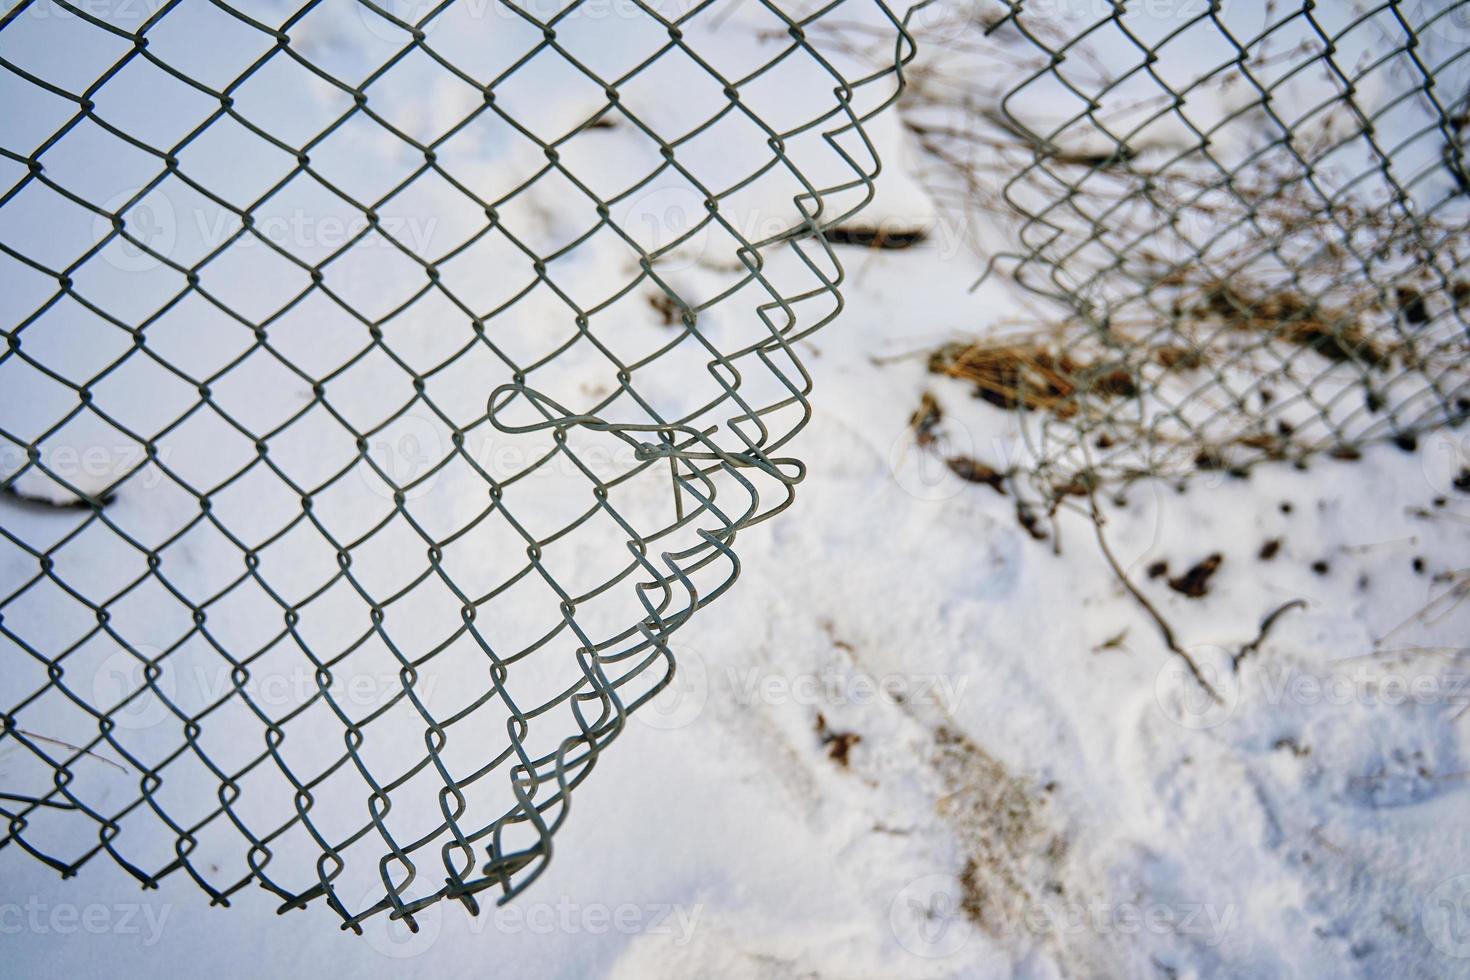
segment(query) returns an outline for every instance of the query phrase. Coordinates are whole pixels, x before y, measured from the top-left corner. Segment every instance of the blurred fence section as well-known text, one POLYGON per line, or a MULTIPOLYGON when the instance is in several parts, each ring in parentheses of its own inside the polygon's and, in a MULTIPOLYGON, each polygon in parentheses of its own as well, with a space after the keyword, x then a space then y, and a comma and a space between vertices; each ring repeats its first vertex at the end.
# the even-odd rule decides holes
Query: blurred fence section
POLYGON ((104 853, 149 887, 170 873, 188 874, 217 902, 258 883, 291 909, 322 898, 352 927, 378 911, 403 919, 440 898, 510 897, 541 872, 575 789, 632 712, 672 679, 671 633, 735 580, 735 533, 785 508, 803 469, 780 450, 807 420, 809 381, 790 345, 838 314, 842 271, 818 231, 865 204, 880 165, 861 123, 893 100, 912 45, 899 19, 877 0, 825 4, 460 0, 418 4, 361 0, 156 0, 122 3, 16 0, 0 19, 0 607, 0 847, 20 847, 67 875, 104 853), (887 60, 874 71, 815 38, 815 27, 839 15, 885 38, 887 60))
POLYGON ((948 345, 930 359, 933 371, 973 382, 977 396, 1021 413, 1032 455, 1027 465, 1053 499, 1102 482, 1220 470, 1239 474, 1261 460, 1303 461, 1321 451, 1351 458, 1370 442, 1392 439, 1409 448, 1424 431, 1461 422, 1470 414, 1470 233, 1470 4, 1452 0, 1232 3, 1204 0, 1116 3, 1105 0, 980 0, 931 10, 916 34, 922 52, 905 99, 905 120, 922 150, 926 183, 951 213, 964 216, 997 281, 1012 280, 1030 300, 1031 313, 1006 323, 982 323, 984 340, 948 345))

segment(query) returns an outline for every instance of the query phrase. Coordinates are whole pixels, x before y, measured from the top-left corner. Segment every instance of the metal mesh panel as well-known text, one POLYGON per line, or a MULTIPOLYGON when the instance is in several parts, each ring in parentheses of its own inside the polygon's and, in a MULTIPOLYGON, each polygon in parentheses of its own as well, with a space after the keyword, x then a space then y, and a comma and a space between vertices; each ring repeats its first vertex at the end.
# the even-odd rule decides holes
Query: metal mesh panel
POLYGON ((912 43, 883 3, 848 0, 802 10, 763 0, 738 15, 764 26, 731 44, 730 4, 477 3, 450 0, 410 10, 369 1, 193 0, 77 6, 63 0, 20 0, 0 20, 0 276, 4 277, 0 444, 0 786, 1 846, 19 846, 67 875, 104 851, 146 886, 182 870, 218 903, 256 882, 293 909, 321 897, 352 927, 379 911, 403 918, 441 898, 510 897, 542 871, 574 790, 633 711, 672 680, 671 633, 736 579, 735 533, 786 508, 804 468, 780 451, 807 420, 809 381, 791 345, 838 314, 841 269, 819 232, 870 199, 879 161, 860 124, 892 100, 912 43), (891 55, 876 73, 811 39, 810 29, 840 11, 888 35, 891 55))
POLYGON ((1053 499, 1103 481, 1221 471, 1240 474, 1262 460, 1304 461, 1318 451, 1352 458, 1367 443, 1391 438, 1408 448, 1424 430, 1461 423, 1470 412, 1467 336, 1470 294, 1466 145, 1470 87, 1470 5, 1459 1, 1227 4, 1192 0, 1148 3, 1026 0, 967 4, 916 33, 926 59, 915 70, 906 120, 922 146, 928 184, 954 213, 965 214, 991 264, 988 282, 1011 280, 1042 302, 1007 330, 935 353, 933 370, 976 382, 979 396, 1021 413, 1032 457, 1026 464, 1053 499))

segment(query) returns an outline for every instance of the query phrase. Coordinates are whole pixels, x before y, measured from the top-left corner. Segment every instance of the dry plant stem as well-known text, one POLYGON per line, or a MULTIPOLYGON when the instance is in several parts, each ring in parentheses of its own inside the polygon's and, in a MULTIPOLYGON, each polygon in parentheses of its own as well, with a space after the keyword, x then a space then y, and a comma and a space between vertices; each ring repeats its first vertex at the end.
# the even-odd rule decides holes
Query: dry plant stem
POLYGON ((1095 490, 1088 486, 1092 521, 1101 552, 1118 580, 1155 622, 1168 649, 1183 660, 1194 679, 1216 704, 1224 704, 1220 695, 1204 676, 1192 656, 1179 645, 1172 628, 1153 604, 1132 582, 1122 568, 1108 545, 1103 529, 1104 522, 1097 504, 1095 490))
POLYGON ((1305 608, 1307 604, 1305 600, 1299 599, 1294 599, 1283 604, 1267 615, 1262 621, 1259 632, 1254 640, 1244 645, 1232 656, 1232 668, 1237 671, 1246 657, 1258 651, 1278 619, 1286 613, 1296 608, 1305 608))
POLYGON ((25 736, 54 744, 95 759, 126 773, 127 769, 116 762, 97 753, 61 739, 40 734, 29 730, 16 728, 14 730, 25 736))

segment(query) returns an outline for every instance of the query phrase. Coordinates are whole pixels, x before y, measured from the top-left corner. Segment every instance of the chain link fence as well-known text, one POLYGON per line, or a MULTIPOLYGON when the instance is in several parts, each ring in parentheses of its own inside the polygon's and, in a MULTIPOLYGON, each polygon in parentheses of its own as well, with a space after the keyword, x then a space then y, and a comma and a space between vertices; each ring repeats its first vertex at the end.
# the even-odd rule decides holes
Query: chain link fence
POLYGON ((920 146, 925 182, 991 261, 985 282, 1019 285, 1028 313, 988 324, 981 340, 948 344, 931 357, 930 370, 973 383, 976 396, 1020 414, 1027 445, 1025 471, 1052 503, 1097 485, 1160 476, 1175 480, 1203 471, 1241 475, 1263 460, 1305 463, 1316 453, 1354 459, 1369 443, 1392 440, 1409 449, 1425 431, 1461 424, 1470 413, 1470 235, 1470 175, 1466 154, 1470 104, 1470 4, 1445 0, 1334 3, 1288 2, 1020 0, 952 5, 916 33, 923 57, 912 74, 904 120, 920 146))
POLYGON ((819 232, 865 204, 880 164, 861 124, 893 100, 914 45, 884 3, 569 2, 193 0, 17 0, 0 16, 0 320, 0 657, 0 847, 19 847, 67 876, 104 853, 146 887, 182 872, 219 904, 253 883, 274 892, 285 912, 321 898, 352 928, 380 911, 405 921, 438 899, 510 898, 543 871, 576 789, 633 712, 672 681, 671 634, 736 579, 735 533, 785 509, 804 468, 780 451, 807 420, 810 382, 791 346, 840 311, 841 267, 819 232), (820 41, 812 28, 840 14, 886 36, 889 58, 874 72, 820 41))
POLYGON ((842 266, 822 235, 871 199, 880 163, 862 126, 908 83, 904 112, 926 186, 992 261, 987 281, 1019 285, 1023 311, 931 354, 930 367, 1021 419, 1031 456, 1022 466, 1052 502, 1108 482, 1228 471, 1416 438, 1469 415, 1466 133, 1470 109, 1470 2, 978 1, 920 6, 902 19, 881 3, 492 2, 20 0, 0 20, 0 256, 5 347, 0 353, 0 811, 1 838, 69 875, 103 851, 146 886, 183 871, 218 903, 256 883, 293 909, 323 898, 351 928, 380 911, 403 920, 441 898, 511 897, 543 870, 575 789, 631 714, 674 680, 673 632, 736 579, 735 533, 788 507, 804 467, 781 452, 808 419, 810 381, 792 346, 841 311, 842 266))

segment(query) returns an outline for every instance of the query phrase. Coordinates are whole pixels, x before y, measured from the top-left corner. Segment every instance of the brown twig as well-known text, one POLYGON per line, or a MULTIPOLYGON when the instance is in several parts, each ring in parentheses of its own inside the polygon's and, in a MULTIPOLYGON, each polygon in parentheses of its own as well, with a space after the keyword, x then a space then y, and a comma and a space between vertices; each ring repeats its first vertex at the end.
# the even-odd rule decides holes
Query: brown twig
POLYGON ((1254 640, 1242 646, 1232 657, 1232 668, 1238 672, 1240 665, 1246 657, 1258 651, 1278 619, 1286 613, 1296 608, 1305 608, 1307 604, 1304 599, 1294 599, 1283 604, 1271 612, 1263 619, 1258 633, 1254 640))
POLYGON ((1107 542, 1103 529, 1104 522, 1097 504, 1095 491, 1089 483, 1089 493, 1092 520, 1100 550, 1118 580, 1155 622, 1168 649, 1183 660, 1194 679, 1216 704, 1224 704, 1220 695, 1204 676, 1194 658, 1178 644, 1173 629, 1153 604, 1132 582, 1116 559, 1107 542))

